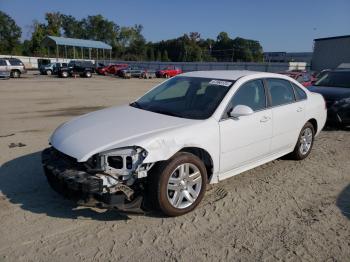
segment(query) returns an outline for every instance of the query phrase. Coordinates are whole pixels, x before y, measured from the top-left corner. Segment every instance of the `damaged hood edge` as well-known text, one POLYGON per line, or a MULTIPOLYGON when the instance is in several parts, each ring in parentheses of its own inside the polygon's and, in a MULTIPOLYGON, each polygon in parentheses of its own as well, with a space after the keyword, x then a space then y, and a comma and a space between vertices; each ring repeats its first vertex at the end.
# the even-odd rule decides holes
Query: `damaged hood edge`
POLYGON ((50 143, 58 150, 66 154, 75 158, 80 162, 84 162, 94 154, 113 149, 129 146, 140 146, 150 151, 155 146, 154 141, 158 141, 164 148, 164 141, 169 141, 169 137, 166 133, 172 133, 179 128, 191 126, 193 124, 201 122, 203 120, 193 120, 169 116, 139 109, 129 106, 123 106, 109 108, 87 114, 76 118, 58 127, 54 132, 50 139, 50 143), (149 146, 152 140, 153 146, 149 146))

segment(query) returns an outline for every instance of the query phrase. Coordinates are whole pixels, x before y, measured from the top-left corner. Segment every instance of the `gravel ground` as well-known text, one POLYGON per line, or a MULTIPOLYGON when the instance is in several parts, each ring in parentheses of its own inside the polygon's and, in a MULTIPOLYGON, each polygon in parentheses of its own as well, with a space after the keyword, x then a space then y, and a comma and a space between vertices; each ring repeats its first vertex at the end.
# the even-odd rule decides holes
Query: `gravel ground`
POLYGON ((40 151, 47 146, 48 137, 59 124, 77 115, 109 106, 124 104, 139 96, 161 80, 148 80, 133 79, 129 80, 95 76, 91 79, 59 79, 47 76, 27 75, 22 79, 0 80, 0 232, 0 261, 136 261, 145 260, 159 261, 163 260, 186 261, 221 260, 262 261, 349 261, 350 255, 350 131, 329 130, 321 132, 308 159, 298 162, 287 160, 277 160, 210 187, 201 205, 193 212, 181 217, 165 218, 155 213, 144 215, 120 214, 112 210, 108 211, 74 206, 70 201, 64 199, 49 188, 40 166, 40 151))

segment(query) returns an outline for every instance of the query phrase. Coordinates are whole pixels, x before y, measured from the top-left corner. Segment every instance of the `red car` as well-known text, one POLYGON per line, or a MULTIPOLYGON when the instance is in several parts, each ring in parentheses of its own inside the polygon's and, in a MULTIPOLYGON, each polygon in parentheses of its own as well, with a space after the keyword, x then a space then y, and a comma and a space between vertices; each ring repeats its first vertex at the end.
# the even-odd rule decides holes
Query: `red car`
POLYGON ((159 79, 159 77, 163 77, 166 78, 175 76, 182 73, 182 70, 179 68, 175 66, 167 66, 166 68, 156 71, 156 75, 159 79))
POLYGON ((311 86, 314 82, 315 80, 313 76, 306 72, 288 71, 284 72, 280 72, 279 74, 287 75, 288 76, 294 79, 300 83, 304 86, 306 87, 311 86))
POLYGON ((103 75, 112 74, 116 74, 118 70, 128 67, 128 65, 126 64, 113 64, 106 66, 97 68, 97 70, 96 70, 98 74, 103 75))

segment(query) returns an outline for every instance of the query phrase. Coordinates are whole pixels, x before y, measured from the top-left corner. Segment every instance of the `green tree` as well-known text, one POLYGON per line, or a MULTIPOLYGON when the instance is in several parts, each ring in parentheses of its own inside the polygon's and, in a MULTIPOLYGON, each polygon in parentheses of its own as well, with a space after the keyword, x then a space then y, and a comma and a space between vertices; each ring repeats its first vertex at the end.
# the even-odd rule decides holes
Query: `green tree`
POLYGON ((86 34, 84 31, 82 21, 78 21, 77 19, 70 15, 67 15, 61 14, 61 29, 63 30, 63 34, 65 37, 74 38, 83 38, 86 34))
POLYGON ((62 18, 61 14, 58 12, 54 12, 52 13, 46 13, 45 18, 47 22, 46 31, 46 32, 48 35, 57 36, 61 36, 61 32, 62 18))
POLYGON ((1 11, 0 12, 0 53, 3 54, 15 54, 17 49, 19 49, 21 33, 22 33, 20 28, 12 18, 5 13, 1 11))
POLYGON ((156 59, 156 61, 161 61, 161 51, 159 50, 157 50, 156 59))
POLYGON ((133 27, 121 27, 120 32, 117 38, 118 48, 120 55, 120 57, 127 57, 128 59, 137 60, 141 60, 146 58, 146 41, 141 32, 143 28, 141 25, 136 25, 133 27))
POLYGON ((147 60, 151 61, 155 61, 155 55, 154 50, 152 46, 148 46, 147 49, 147 60))
POLYGON ((46 25, 37 21, 34 21, 33 24, 33 30, 31 38, 29 47, 30 55, 40 56, 44 54, 45 53, 45 49, 42 47, 41 43, 44 38, 48 35, 47 33, 47 29, 46 25))
POLYGON ((164 50, 161 57, 161 61, 165 62, 169 62, 170 60, 168 56, 168 54, 167 50, 164 50))

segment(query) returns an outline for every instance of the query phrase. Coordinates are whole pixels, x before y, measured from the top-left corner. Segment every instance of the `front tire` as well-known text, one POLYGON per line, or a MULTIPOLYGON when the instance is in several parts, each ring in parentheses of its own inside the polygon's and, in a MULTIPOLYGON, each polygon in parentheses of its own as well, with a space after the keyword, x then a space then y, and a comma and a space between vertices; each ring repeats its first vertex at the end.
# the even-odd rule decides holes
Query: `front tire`
POLYGON ((85 77, 87 78, 91 78, 92 77, 92 73, 90 71, 86 71, 88 72, 85 72, 85 77))
POLYGON ((293 152, 291 153, 291 157, 295 160, 302 160, 306 158, 310 153, 313 145, 314 140, 315 132, 313 125, 309 122, 307 122, 302 129, 299 135, 298 140, 293 152))
POLYGON ((46 75, 52 75, 52 71, 50 70, 46 70, 46 75))
POLYGON ((190 153, 184 152, 180 152, 167 161, 158 164, 150 175, 149 188, 149 193, 153 195, 152 199, 154 203, 162 212, 168 216, 176 216, 183 215, 193 210, 200 202, 204 196, 208 180, 207 175, 206 168, 202 161, 196 156, 190 153))

